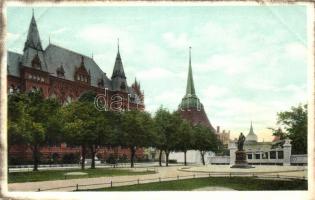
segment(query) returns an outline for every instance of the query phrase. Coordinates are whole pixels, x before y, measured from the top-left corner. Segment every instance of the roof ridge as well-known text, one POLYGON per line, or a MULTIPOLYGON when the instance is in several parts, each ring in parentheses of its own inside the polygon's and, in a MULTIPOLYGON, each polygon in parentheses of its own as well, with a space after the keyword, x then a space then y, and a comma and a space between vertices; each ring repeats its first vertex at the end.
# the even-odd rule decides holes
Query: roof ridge
MULTIPOLYGON (((96 63, 94 59, 90 57, 83 54, 81 54, 70 49, 60 46, 56 44, 50 43, 45 49, 44 51, 46 52, 47 49, 51 46, 56 47, 63 50, 68 51, 75 54, 79 56, 83 56, 83 57, 88 59, 93 62, 98 69, 99 70, 104 74, 104 73, 106 74, 106 72, 103 71, 105 70, 101 70, 103 69, 96 63)), ((105 76, 106 78, 107 76, 105 74, 105 76)))
POLYGON ((56 44, 51 43, 48 45, 47 46, 44 51, 46 51, 49 46, 54 46, 64 50, 66 50, 76 54, 80 56, 83 56, 92 60, 96 63, 93 58, 86 55, 82 53, 77 52, 73 50, 66 48, 56 44))

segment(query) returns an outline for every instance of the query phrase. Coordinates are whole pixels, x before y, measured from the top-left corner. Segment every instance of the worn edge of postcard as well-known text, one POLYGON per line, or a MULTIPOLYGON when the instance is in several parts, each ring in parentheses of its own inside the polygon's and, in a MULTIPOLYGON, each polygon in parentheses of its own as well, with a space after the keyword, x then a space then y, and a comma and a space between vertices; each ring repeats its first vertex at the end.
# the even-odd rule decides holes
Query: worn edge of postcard
MULTIPOLYGON (((315 199, 314 180, 315 182, 315 155, 315 138, 314 134, 315 128, 315 117, 314 113, 315 109, 315 71, 314 67, 315 47, 314 35, 315 33, 315 19, 314 14, 315 2, 312 0, 208 0, 194 1, 186 0, 180 1, 176 0, 152 1, 151 0, 147 1, 140 0, 132 1, 118 0, 114 1, 110 0, 98 0, 94 1, 84 0, 79 1, 75 0, 54 0, 20 0, 18 1, 4 0, 0 2, 0 22, 1 26, 0 31, 0 61, 1 65, 0 74, 1 79, 0 86, 1 95, 0 96, 0 128, 1 126, 0 135, 0 198, 9 199, 47 199, 76 198, 80 199, 80 197, 87 198, 90 196, 86 195, 71 195, 75 193, 55 192, 39 193, 35 194, 34 192, 13 192, 17 194, 12 196, 8 191, 7 176, 7 136, 6 132, 7 126, 7 73, 6 66, 7 62, 6 43, 6 8, 7 4, 18 4, 24 6, 42 6, 55 4, 59 6, 73 4, 77 3, 81 5, 100 5, 113 4, 117 5, 126 4, 140 4, 138 5, 148 4, 155 5, 159 3, 167 4, 182 3, 197 3, 204 4, 202 3, 213 4, 233 5, 242 4, 258 5, 261 4, 270 5, 307 4, 308 6, 307 10, 308 16, 307 29, 308 27, 307 36, 309 39, 309 48, 311 48, 308 53, 308 106, 308 166, 308 199, 315 199)), ((129 197, 133 199, 146 198, 152 198, 152 192, 143 193, 139 196, 135 195, 135 192, 129 192, 129 197)), ((201 195, 190 195, 185 191, 185 196, 181 195, 181 197, 186 199, 210 195, 206 192, 196 192, 201 195)), ((121 197, 118 192, 106 193, 108 198, 113 199, 117 199, 121 197)), ((235 199, 245 199, 244 193, 238 192, 235 193, 235 199)), ((165 196, 158 195, 152 199, 158 199, 160 197, 165 197, 169 196, 170 192, 165 192, 165 196)), ((260 197, 260 198, 251 192, 255 197, 253 198, 262 199, 267 197, 260 197)), ((290 195, 290 191, 283 193, 285 199, 285 194, 290 195)), ((211 197, 221 197, 218 195, 213 196, 211 193, 211 197)), ((95 195, 95 192, 90 192, 89 194, 95 195)), ((97 197, 101 197, 99 194, 97 197)))

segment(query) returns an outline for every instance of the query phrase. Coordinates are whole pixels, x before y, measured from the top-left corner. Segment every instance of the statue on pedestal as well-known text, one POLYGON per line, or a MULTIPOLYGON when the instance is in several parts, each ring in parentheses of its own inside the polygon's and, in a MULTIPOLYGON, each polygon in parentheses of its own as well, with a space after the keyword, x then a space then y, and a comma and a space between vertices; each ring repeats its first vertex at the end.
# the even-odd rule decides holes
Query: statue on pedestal
POLYGON ((241 132, 240 135, 237 141, 238 150, 235 153, 236 158, 235 163, 231 168, 252 168, 252 166, 248 165, 247 161, 246 160, 246 152, 244 150, 244 143, 246 138, 245 137, 241 132))

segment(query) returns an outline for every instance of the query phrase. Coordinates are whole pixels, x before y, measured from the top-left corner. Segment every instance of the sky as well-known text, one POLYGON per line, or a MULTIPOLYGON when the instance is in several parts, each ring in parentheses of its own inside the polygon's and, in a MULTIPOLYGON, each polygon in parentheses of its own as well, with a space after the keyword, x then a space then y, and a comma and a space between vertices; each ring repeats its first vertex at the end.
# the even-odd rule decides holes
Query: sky
MULTIPOLYGON (((42 43, 44 48, 48 45, 50 36, 50 42, 82 54, 92 57, 106 74, 111 77, 117 51, 117 37, 120 42, 120 51, 128 83, 130 86, 136 77, 140 82, 145 95, 145 109, 153 114, 162 105, 171 111, 176 110, 182 98, 185 94, 188 69, 189 46, 192 46, 192 64, 195 87, 197 95, 203 104, 211 124, 231 131, 231 139, 235 138, 242 132, 248 135, 251 120, 255 131, 260 141, 270 141, 272 137, 269 127, 276 127, 277 113, 286 110, 301 103, 307 103, 307 16, 306 7, 301 5, 283 5, 279 6, 148 6, 48 7, 33 7, 42 43)), ((8 6, 7 11, 7 50, 22 53, 23 48, 32 14, 32 7, 22 6, 8 6)))

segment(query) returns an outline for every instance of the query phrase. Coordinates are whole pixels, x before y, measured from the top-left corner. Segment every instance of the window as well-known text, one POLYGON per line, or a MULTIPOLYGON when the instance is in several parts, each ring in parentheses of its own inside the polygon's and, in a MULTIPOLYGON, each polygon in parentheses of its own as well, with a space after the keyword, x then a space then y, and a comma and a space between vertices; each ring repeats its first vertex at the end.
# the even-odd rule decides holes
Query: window
POLYGON ((32 79, 33 78, 31 74, 29 74, 28 77, 28 79, 32 79))
POLYGON ((80 75, 77 75, 77 80, 80 80, 80 75))
POLYGON ((258 153, 255 154, 255 159, 260 159, 260 154, 258 153))
POLYGON ((276 159, 276 151, 270 151, 270 159, 276 159))
POLYGON ((247 158, 250 159, 252 159, 252 154, 247 154, 247 158))
POLYGON ((283 157, 283 151, 278 151, 278 159, 283 159, 284 155, 283 157))
POLYGON ((41 82, 44 82, 44 78, 42 76, 41 78, 41 82))
POLYGON ((266 152, 262 154, 262 159, 268 159, 268 152, 266 152))

